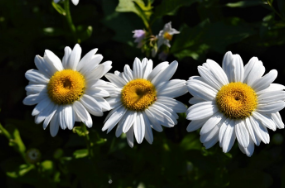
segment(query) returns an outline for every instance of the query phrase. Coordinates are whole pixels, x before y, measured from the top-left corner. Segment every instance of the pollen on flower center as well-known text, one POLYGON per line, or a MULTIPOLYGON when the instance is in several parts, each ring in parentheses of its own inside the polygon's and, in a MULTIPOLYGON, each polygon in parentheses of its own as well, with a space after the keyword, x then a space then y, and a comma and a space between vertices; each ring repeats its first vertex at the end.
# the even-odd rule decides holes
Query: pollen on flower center
POLYGON ((173 36, 167 32, 165 32, 163 36, 164 38, 170 40, 168 41, 172 40, 172 38, 173 36))
POLYGON ((233 119, 243 119, 250 116, 252 112, 256 109, 258 103, 257 96, 255 92, 251 87, 246 84, 239 82, 235 82, 237 83, 230 83, 226 85, 223 86, 217 94, 216 99, 217 104, 220 111, 227 117, 233 119))
POLYGON ((121 100, 123 104, 127 109, 135 111, 142 111, 144 110, 154 103, 156 99, 156 91, 154 86, 150 81, 143 79, 135 79, 126 84, 122 90, 121 95, 121 100))
POLYGON ((48 84, 48 94, 51 100, 55 103, 60 105, 67 104, 71 104, 75 101, 80 99, 80 97, 84 94, 86 82, 84 76, 80 73, 76 71, 68 69, 60 71, 59 71, 54 74, 50 79, 49 83, 48 84))

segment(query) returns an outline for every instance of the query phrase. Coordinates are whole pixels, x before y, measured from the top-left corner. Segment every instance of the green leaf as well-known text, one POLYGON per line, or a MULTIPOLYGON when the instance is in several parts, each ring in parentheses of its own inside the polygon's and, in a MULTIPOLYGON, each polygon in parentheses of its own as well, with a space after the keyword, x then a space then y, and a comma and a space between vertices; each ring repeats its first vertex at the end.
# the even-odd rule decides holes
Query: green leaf
POLYGON ((12 178, 17 178, 23 176, 30 171, 36 167, 33 165, 24 164, 20 165, 15 171, 6 172, 6 175, 12 178))
POLYGON ((86 149, 79 149, 81 150, 76 150, 73 154, 73 155, 76 159, 79 158, 83 158, 88 156, 88 150, 86 149))
POLYGON ((183 6, 188 6, 197 1, 198 0, 163 0, 160 5, 156 6, 154 13, 152 16, 152 23, 157 19, 165 15, 171 14, 171 13, 176 11, 179 8, 183 6))
POLYGON ((261 5, 266 4, 260 0, 253 0, 251 1, 242 1, 231 3, 227 3, 226 6, 232 8, 243 8, 248 7, 261 5))
POLYGON ((224 53, 228 45, 239 42, 248 37, 252 35, 254 32, 251 28, 245 24, 238 18, 230 18, 232 19, 211 23, 207 20, 201 23, 197 27, 190 28, 187 26, 182 27, 181 32, 174 40, 174 43, 170 50, 170 52, 180 59, 186 57, 191 57, 197 59, 201 57, 209 49, 213 50, 220 53, 224 53))
POLYGON ((73 132, 78 134, 80 136, 85 136, 89 134, 89 131, 84 127, 86 126, 77 126, 73 128, 73 132))
POLYGON ((91 37, 93 29, 92 26, 83 26, 79 25, 77 28, 77 34, 80 41, 79 42, 85 41, 86 40, 91 37))
POLYGON ((46 160, 42 162, 41 165, 43 171, 51 173, 53 171, 54 167, 54 166, 53 162, 49 160, 46 160))
POLYGON ((132 35, 132 31, 139 28, 143 28, 143 24, 140 21, 139 17, 135 16, 130 16, 131 13, 122 14, 114 11, 116 7, 116 3, 112 1, 102 1, 102 5, 105 15, 106 15, 104 21, 103 19, 103 24, 105 24, 105 25, 113 30, 115 34, 114 35, 113 40, 124 43, 132 43, 133 40, 132 35))
POLYGON ((148 22, 150 17, 152 13, 152 9, 151 2, 150 0, 147 1, 147 4, 145 4, 143 0, 119 0, 119 3, 117 7, 116 6, 116 11, 119 12, 133 12, 139 16, 143 21, 146 27, 150 27, 149 26, 148 22))
POLYGON ((52 2, 52 5, 57 12, 64 16, 66 15, 66 12, 59 4, 52 2))
POLYGON ((202 146, 201 142, 200 141, 198 136, 194 134, 187 134, 184 138, 180 144, 180 148, 181 147, 185 150, 201 150, 202 146))

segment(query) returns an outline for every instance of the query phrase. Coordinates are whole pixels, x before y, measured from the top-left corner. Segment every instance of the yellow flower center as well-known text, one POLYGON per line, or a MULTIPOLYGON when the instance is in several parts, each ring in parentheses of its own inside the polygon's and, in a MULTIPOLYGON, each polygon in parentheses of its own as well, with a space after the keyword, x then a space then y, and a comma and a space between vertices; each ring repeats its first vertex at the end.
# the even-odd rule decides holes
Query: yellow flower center
POLYGON ((250 116, 252 112, 256 109, 258 103, 257 96, 255 92, 251 87, 246 84, 239 82, 235 82, 237 83, 230 83, 226 85, 223 86, 217 94, 216 99, 217 104, 220 111, 227 117, 233 119, 243 119, 250 116))
POLYGON ((173 36, 167 32, 165 32, 163 36, 164 38, 170 40, 168 41, 172 40, 172 38, 173 36))
POLYGON ((142 111, 144 110, 154 103, 156 99, 156 91, 154 86, 150 81, 143 79, 135 79, 126 84, 122 90, 121 95, 121 100, 125 108, 129 110, 138 111, 142 111))
POLYGON ((75 101, 80 99, 80 97, 84 94, 85 88, 86 83, 83 75, 80 73, 76 71, 68 69, 60 71, 59 71, 54 74, 50 79, 50 80, 48 84, 48 94, 51 100, 55 103, 60 105, 67 104, 71 104, 75 101))

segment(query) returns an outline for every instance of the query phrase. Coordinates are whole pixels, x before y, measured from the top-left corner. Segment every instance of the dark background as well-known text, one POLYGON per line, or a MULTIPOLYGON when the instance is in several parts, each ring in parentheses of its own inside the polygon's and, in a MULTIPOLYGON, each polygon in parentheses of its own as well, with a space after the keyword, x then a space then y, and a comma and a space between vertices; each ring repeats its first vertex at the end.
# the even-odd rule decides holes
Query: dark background
MULTIPOLYGON (((240 152, 236 143, 229 153, 224 154, 217 144, 206 151, 199 140, 199 131, 190 133, 185 130, 189 122, 183 114, 174 128, 166 128, 160 133, 154 131, 154 143, 150 146, 145 140, 141 145, 135 144, 134 148, 129 147, 124 136, 116 138, 113 130, 108 134, 101 131, 104 117, 93 117, 93 127, 88 130, 92 144, 93 156, 79 155, 86 146, 85 137, 69 131, 60 129, 55 139, 51 137, 48 129, 43 132, 42 125, 36 125, 31 114, 34 106, 24 106, 22 102, 26 95, 24 89, 28 82, 23 75, 27 70, 36 68, 34 64, 34 58, 37 54, 43 56, 45 48, 52 51, 62 59, 65 45, 72 47, 79 41, 84 55, 93 48, 99 48, 98 52, 104 56, 103 61, 110 60, 114 63, 111 72, 117 70, 122 71, 125 63, 131 65, 135 57, 142 58, 146 56, 133 42, 132 30, 145 28, 139 16, 131 12, 115 12, 119 0, 80 0, 78 7, 70 3, 72 19, 77 29, 77 37, 73 35, 64 16, 58 13, 52 5, 50 0, 0 0, 0 6, 0 117, 1 124, 11 132, 18 130, 27 150, 35 148, 41 153, 41 158, 35 163, 27 163, 14 147, 10 147, 12 142, 0 134, 0 175, 1 187, 100 187, 137 188, 210 187, 253 187, 266 188, 285 187, 284 130, 269 131, 271 140, 269 145, 262 144, 255 148, 254 155, 250 158, 240 152), (86 31, 92 26, 92 35, 86 31)), ((190 76, 198 75, 197 66, 205 62, 207 58, 215 60, 221 65, 223 56, 228 50, 241 55, 245 65, 251 57, 256 56, 263 62, 267 72, 271 69, 277 69, 279 74, 275 82, 284 84, 285 80, 284 66, 285 42, 285 2, 274 0, 271 7, 263 0, 245 1, 204 0, 154 0, 151 19, 158 16, 151 26, 154 35, 158 34, 165 24, 171 21, 173 27, 181 32, 173 38, 167 61, 179 60, 179 67, 174 77, 187 80, 190 76)), ((188 105, 189 93, 177 99, 188 105)), ((153 57, 154 66, 162 61, 153 57)), ((285 114, 281 111, 283 119, 285 114)))

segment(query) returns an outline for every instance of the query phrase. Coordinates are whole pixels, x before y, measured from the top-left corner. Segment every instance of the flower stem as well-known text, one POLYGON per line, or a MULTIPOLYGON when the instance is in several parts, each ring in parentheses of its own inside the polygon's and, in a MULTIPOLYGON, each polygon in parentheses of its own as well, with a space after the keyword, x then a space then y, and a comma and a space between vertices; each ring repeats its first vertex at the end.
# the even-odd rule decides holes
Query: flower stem
POLYGON ((65 0, 64 3, 64 8, 66 12, 66 18, 71 31, 72 31, 73 37, 74 35, 75 40, 77 40, 76 35, 76 29, 72 21, 72 19, 70 11, 69 0, 65 0))

